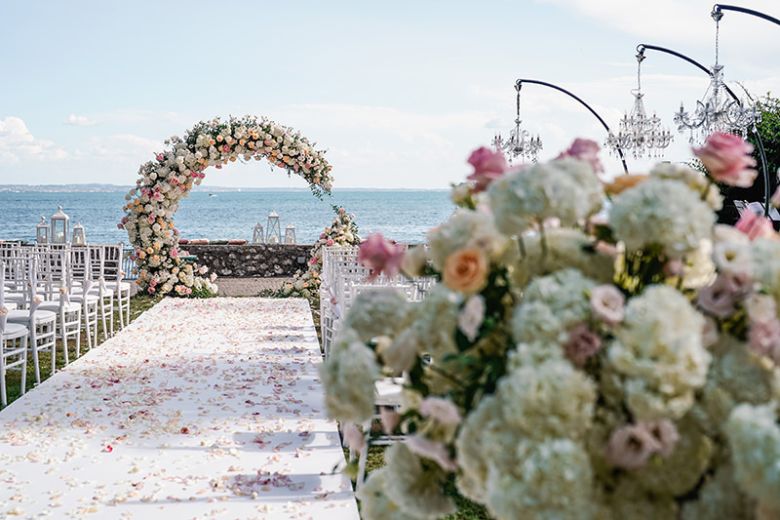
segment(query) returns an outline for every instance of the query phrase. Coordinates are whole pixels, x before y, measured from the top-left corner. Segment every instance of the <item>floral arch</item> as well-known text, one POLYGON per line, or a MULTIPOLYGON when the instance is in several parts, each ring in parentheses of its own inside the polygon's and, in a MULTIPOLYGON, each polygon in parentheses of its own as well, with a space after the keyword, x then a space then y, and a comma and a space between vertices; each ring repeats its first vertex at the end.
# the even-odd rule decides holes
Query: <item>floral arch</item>
POLYGON ((174 224, 174 217, 180 201, 188 195, 193 186, 200 184, 208 167, 214 166, 218 169, 229 162, 266 159, 272 164, 300 176, 308 182, 314 195, 321 198, 323 194, 329 194, 332 186, 331 166, 319 150, 298 132, 269 120, 249 115, 239 118, 231 117, 227 120, 216 118, 206 122, 199 122, 181 138, 176 136, 166 141, 167 151, 156 154, 155 159, 141 165, 136 185, 126 196, 125 215, 118 227, 126 230, 134 250, 133 256, 138 270, 138 285, 149 294, 174 294, 180 296, 205 296, 217 291, 212 279, 206 278, 207 268, 182 260, 179 248, 179 233, 174 224))

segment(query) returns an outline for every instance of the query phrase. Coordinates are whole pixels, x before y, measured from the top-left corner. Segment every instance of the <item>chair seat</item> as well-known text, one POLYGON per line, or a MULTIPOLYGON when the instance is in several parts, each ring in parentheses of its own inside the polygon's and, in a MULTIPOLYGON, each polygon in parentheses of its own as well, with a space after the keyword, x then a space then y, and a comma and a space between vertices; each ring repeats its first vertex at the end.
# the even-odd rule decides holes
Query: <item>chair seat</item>
POLYGON ((2 340, 8 340, 15 339, 23 337, 29 333, 28 329, 24 326, 16 323, 7 322, 2 335, 2 340))
POLYGON ((18 304, 16 302, 12 302, 6 301, 5 303, 4 301, 4 306, 8 311, 14 310, 18 308, 18 304))
MULTIPOLYGON (((99 296, 99 287, 95 284, 90 290, 88 294, 91 295, 99 296)), ((84 293, 83 288, 76 287, 71 290, 71 295, 80 295, 84 293)), ((109 287, 105 287, 103 292, 105 297, 113 296, 114 290, 109 287)))
MULTIPOLYGON (((60 309, 60 305, 59 300, 55 302, 46 302, 42 304, 37 308, 40 310, 44 310, 53 312, 58 313, 60 309)), ((64 302, 64 309, 66 313, 78 312, 81 308, 81 304, 76 302, 71 301, 70 303, 64 302)))
POLYGON ((131 290, 131 283, 122 281, 122 282, 110 281, 105 283, 106 287, 115 291, 118 286, 121 291, 126 292, 131 290))
MULTIPOLYGON (((79 293, 75 294, 71 294, 70 297, 71 302, 80 304, 83 303, 84 298, 83 293, 79 293)), ((94 303, 99 302, 100 297, 96 294, 88 293, 86 298, 88 303, 94 303)), ((59 294, 54 294, 51 301, 53 304, 54 302, 58 303, 60 298, 59 294)))
MULTIPOLYGON (((7 318, 9 323, 25 323, 29 322, 30 316, 30 310, 13 310, 8 313, 7 318)), ((36 324, 46 323, 56 321, 56 315, 54 312, 47 310, 37 310, 35 314, 36 324)))
POLYGON ((375 404, 379 406, 399 406, 401 403, 401 396, 404 382, 403 378, 382 378, 375 383, 375 404))

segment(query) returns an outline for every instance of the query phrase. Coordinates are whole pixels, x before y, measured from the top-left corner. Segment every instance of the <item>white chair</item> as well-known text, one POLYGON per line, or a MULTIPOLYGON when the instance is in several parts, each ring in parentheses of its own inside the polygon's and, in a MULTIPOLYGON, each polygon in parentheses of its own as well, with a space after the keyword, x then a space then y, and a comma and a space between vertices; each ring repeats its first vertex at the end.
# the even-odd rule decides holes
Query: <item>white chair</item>
POLYGON ((6 310, 0 298, 0 402, 4 408, 8 404, 6 376, 9 370, 16 369, 21 371, 21 394, 24 394, 26 390, 26 372, 28 341, 29 333, 27 328, 20 324, 7 323, 6 310))
POLYGON ((116 294, 120 330, 130 323, 130 309, 131 283, 124 281, 123 262, 124 249, 122 244, 117 244, 113 245, 104 245, 104 270, 105 286, 116 294))
MULTIPOLYGON (((40 352, 48 350, 51 354, 51 374, 56 371, 56 316, 54 312, 37 309, 43 301, 41 296, 34 293, 37 286, 36 273, 36 260, 33 256, 29 261, 29 295, 30 305, 28 310, 19 309, 8 312, 6 317, 9 324, 24 325, 29 331, 29 348, 32 352, 36 382, 37 385, 41 383, 39 356, 40 352)), ((0 276, 0 298, 4 299, 4 290, 2 289, 5 275, 0 276)), ((0 274, 5 272, 4 266, 0 265, 0 274)))
POLYGON ((69 364, 69 339, 74 338, 76 357, 80 356, 82 317, 82 304, 72 301, 67 286, 67 275, 70 252, 63 250, 56 253, 60 257, 56 264, 59 268, 59 272, 53 274, 52 278, 60 283, 58 298, 51 297, 49 301, 43 303, 39 306, 39 310, 55 312, 58 318, 57 325, 57 334, 62 342, 64 363, 69 364))

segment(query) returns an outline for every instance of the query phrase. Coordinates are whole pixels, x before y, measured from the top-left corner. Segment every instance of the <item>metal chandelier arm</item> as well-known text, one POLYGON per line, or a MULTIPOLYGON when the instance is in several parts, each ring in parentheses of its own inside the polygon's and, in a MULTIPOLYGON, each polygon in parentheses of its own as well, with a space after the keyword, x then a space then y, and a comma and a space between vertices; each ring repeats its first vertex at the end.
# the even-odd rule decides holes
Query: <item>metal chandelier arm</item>
MULTIPOLYGON (((759 132, 755 124, 752 129, 758 145, 758 150, 762 168, 762 175, 764 183, 764 213, 766 217, 769 213, 770 195, 770 175, 768 169, 764 146, 759 132)), ((679 52, 663 47, 647 44, 639 44, 637 47, 637 53, 644 55, 645 49, 654 50, 661 52, 680 58, 695 66, 710 76, 712 75, 712 71, 708 68, 695 60, 679 52)), ((724 88, 733 100, 742 106, 742 102, 734 92, 723 82, 724 88)), ((716 3, 716 7, 734 7, 732 6, 718 6, 716 3)), ((715 7, 713 10, 713 17, 715 17, 715 7)), ((742 12, 743 8, 738 8, 734 10, 741 10, 742 12)))
MULTIPOLYGON (((644 43, 638 45, 636 49, 639 54, 644 55, 644 49, 653 50, 671 55, 681 59, 693 65, 710 76, 712 75, 712 70, 699 62, 677 51, 659 46, 644 43)), ((723 85, 729 96, 741 106, 742 106, 742 102, 734 92, 724 82, 723 85)))
POLYGON ((780 19, 774 17, 762 12, 743 7, 725 4, 714 4, 711 16, 715 19, 720 19, 723 15, 723 11, 733 11, 751 15, 771 22, 777 25, 780 25, 780 19))
MULTIPOLYGON (((578 96, 567 90, 554 84, 538 80, 528 79, 519 79, 516 81, 515 88, 519 91, 521 88, 523 83, 535 84, 548 87, 563 93, 574 99, 586 108, 591 114, 595 116, 608 133, 612 132, 605 121, 594 109, 578 96)), ((624 154, 621 148, 618 145, 616 148, 618 152, 624 169, 624 173, 628 175, 628 169, 624 154)))

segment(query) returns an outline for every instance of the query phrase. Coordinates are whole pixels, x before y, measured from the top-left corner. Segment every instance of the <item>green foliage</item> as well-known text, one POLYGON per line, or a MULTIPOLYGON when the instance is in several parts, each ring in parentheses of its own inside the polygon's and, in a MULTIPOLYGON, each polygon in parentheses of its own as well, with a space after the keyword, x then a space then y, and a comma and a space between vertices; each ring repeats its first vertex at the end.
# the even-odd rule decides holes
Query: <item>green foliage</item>
MULTIPOLYGON (((769 172, 772 177, 773 187, 777 184, 776 174, 780 166, 780 99, 773 97, 768 92, 766 96, 758 100, 755 104, 761 113, 762 119, 757 127, 762 139, 767 160, 767 164, 769 172)), ((751 134, 748 139, 752 144, 758 148, 755 136, 751 134)), ((760 168, 760 159, 757 148, 754 155, 760 168)))

